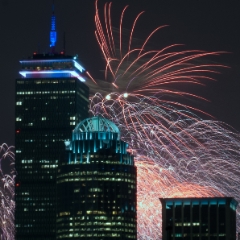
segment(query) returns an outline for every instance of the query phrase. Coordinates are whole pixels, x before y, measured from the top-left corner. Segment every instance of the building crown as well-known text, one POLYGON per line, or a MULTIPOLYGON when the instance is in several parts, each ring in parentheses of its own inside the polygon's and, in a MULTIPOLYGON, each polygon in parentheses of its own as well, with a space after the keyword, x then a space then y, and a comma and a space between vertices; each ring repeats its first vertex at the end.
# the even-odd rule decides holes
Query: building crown
POLYGON ((112 122, 109 120, 98 116, 94 116, 96 117, 88 118, 82 121, 75 127, 74 132, 74 133, 81 132, 108 132, 120 134, 119 128, 112 122))

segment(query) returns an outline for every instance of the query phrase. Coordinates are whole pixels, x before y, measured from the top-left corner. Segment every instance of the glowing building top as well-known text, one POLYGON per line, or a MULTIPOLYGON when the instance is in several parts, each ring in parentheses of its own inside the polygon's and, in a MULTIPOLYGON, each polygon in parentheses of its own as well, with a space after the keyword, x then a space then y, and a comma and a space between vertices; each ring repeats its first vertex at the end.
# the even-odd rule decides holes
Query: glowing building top
POLYGON ((78 78, 80 81, 85 82, 84 74, 85 70, 78 60, 78 56, 67 56, 63 50, 59 53, 55 52, 55 48, 57 39, 56 24, 56 19, 54 11, 54 5, 53 3, 52 12, 51 22, 50 41, 50 48, 51 48, 49 53, 40 53, 34 52, 32 56, 27 58, 20 61, 21 67, 20 73, 23 78, 78 78))
POLYGON ((32 57, 20 61, 22 69, 18 72, 25 78, 78 78, 80 81, 85 82, 84 74, 85 70, 77 60, 77 57, 67 56, 64 53, 60 54, 53 53, 44 54, 40 54, 34 53, 32 57))
POLYGON ((75 128, 72 135, 72 140, 91 140, 95 138, 95 139, 102 140, 120 140, 120 132, 118 127, 112 122, 107 119, 98 116, 94 116, 96 117, 88 118, 80 122, 75 128))
POLYGON ((94 117, 85 119, 81 122, 75 127, 74 132, 76 133, 80 131, 81 132, 111 132, 115 133, 120 134, 120 132, 117 126, 112 122, 107 119, 97 116, 94 117))

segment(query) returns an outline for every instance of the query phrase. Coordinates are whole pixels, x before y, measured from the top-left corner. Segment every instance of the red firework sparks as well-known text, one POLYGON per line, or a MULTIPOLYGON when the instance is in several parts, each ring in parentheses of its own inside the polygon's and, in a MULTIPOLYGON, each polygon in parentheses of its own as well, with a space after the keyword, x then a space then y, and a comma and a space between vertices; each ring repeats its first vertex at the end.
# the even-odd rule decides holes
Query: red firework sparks
POLYGON ((204 85, 206 80, 213 80, 211 73, 218 73, 217 68, 224 66, 207 62, 205 57, 219 55, 221 52, 208 52, 192 50, 177 51, 179 44, 171 45, 159 50, 148 50, 149 41, 154 34, 165 26, 161 26, 152 31, 140 47, 134 48, 133 34, 137 21, 144 12, 139 13, 133 22, 127 41, 124 41, 125 33, 122 26, 124 15, 127 10, 127 6, 123 9, 120 19, 119 31, 113 28, 111 18, 111 3, 106 3, 104 9, 104 20, 101 21, 96 0, 96 12, 95 16, 96 30, 95 35, 106 62, 105 75, 107 82, 98 81, 98 92, 94 92, 94 86, 90 86, 93 94, 90 105, 90 110, 93 115, 100 115, 114 122, 121 131, 123 140, 129 143, 130 149, 134 153, 138 172, 138 239, 161 239, 161 207, 159 197, 193 197, 226 196, 235 197, 238 201, 240 196, 238 185, 240 178, 240 168, 239 164, 240 150, 240 135, 225 124, 210 120, 203 120, 196 114, 201 113, 208 115, 200 110, 175 101, 181 97, 202 98, 193 94, 171 88, 175 84, 190 85, 188 84, 204 85))

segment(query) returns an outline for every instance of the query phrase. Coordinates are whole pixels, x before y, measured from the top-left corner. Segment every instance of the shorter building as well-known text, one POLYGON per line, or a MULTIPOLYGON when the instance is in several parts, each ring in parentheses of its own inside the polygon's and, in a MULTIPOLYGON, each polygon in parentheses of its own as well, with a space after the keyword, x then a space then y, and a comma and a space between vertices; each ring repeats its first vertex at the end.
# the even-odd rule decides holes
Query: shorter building
POLYGON ((238 203, 236 200, 230 197, 220 197, 218 198, 170 198, 160 199, 162 206, 162 239, 165 240, 175 239, 204 240, 236 240, 236 210, 238 203))
POLYGON ((57 239, 67 240, 73 239, 109 240, 116 239, 120 240, 133 239, 137 239, 136 202, 136 169, 133 156, 127 152, 127 143, 120 140, 120 132, 116 125, 112 122, 106 119, 98 117, 92 117, 84 120, 77 125, 72 134, 72 141, 65 141, 66 153, 59 165, 57 180, 57 239))

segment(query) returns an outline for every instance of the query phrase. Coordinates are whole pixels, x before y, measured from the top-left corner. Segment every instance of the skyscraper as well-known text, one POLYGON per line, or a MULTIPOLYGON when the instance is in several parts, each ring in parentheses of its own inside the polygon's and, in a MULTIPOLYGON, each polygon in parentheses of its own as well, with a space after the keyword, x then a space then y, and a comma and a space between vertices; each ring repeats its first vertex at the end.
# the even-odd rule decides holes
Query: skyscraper
POLYGON ((17 176, 16 183, 16 212, 15 216, 16 234, 16 240, 30 239, 39 240, 51 240, 55 239, 56 208, 56 176, 59 159, 64 149, 64 140, 71 138, 71 132, 77 122, 88 117, 88 105, 89 89, 84 83, 84 69, 79 63, 77 58, 72 56, 67 56, 63 52, 59 54, 55 52, 56 35, 54 10, 51 20, 50 44, 51 50, 49 54, 40 54, 36 53, 30 58, 21 60, 21 69, 20 73, 22 78, 16 79, 16 111, 15 109, 16 121, 15 127, 16 165, 17 176))
POLYGON ((106 119, 99 117, 93 117, 84 120, 77 125, 73 132, 71 141, 66 141, 66 152, 59 165, 59 169, 57 179, 57 223, 56 227, 57 235, 57 239, 89 239, 93 240, 126 239, 137 239, 136 198, 136 169, 133 156, 127 152, 127 143, 120 140, 120 132, 116 125, 112 122, 106 119))
POLYGON ((160 199, 162 204, 162 239, 165 240, 175 239, 204 240, 232 240, 236 239, 236 210, 238 203, 236 200, 230 197, 218 197, 214 198, 178 198, 160 199))

